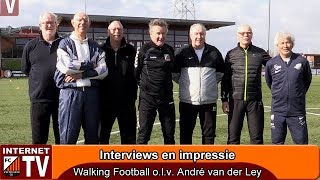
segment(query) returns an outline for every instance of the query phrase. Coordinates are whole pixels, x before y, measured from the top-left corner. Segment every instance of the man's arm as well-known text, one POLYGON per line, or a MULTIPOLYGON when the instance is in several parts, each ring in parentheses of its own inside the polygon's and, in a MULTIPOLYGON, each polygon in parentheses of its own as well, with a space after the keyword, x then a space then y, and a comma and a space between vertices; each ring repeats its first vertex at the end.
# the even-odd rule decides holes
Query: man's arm
POLYGON ((265 67, 267 63, 271 58, 271 57, 265 50, 262 55, 263 61, 264 62, 262 62, 265 67))
POLYGON ((91 62, 94 62, 94 69, 90 70, 87 70, 82 73, 82 78, 95 79, 101 80, 105 78, 108 74, 108 69, 105 60, 105 53, 102 49, 98 48, 95 53, 95 55, 91 58, 91 62))
POLYGON ((228 52, 225 59, 225 72, 222 78, 221 85, 221 93, 222 109, 224 113, 228 114, 229 112, 229 104, 228 102, 230 98, 231 95, 232 97, 232 94, 230 94, 232 88, 232 84, 231 80, 232 72, 230 60, 229 52, 228 52))
POLYGON ((310 66, 308 60, 306 60, 305 66, 304 81, 306 89, 306 93, 307 92, 310 86, 312 79, 312 75, 310 66))
POLYGON ((221 53, 220 52, 220 51, 217 52, 216 67, 216 75, 217 83, 219 83, 222 79, 223 76, 225 72, 225 64, 221 53))
POLYGON ((183 62, 183 57, 184 59, 183 52, 184 47, 182 47, 176 50, 175 51, 174 64, 173 73, 174 71, 172 78, 173 76, 173 81, 177 83, 178 85, 179 83, 179 81, 181 73, 181 62, 183 62))
POLYGON ((137 53, 135 58, 134 71, 134 75, 136 79, 138 86, 140 83, 141 77, 140 79, 142 69, 143 67, 143 63, 144 57, 143 46, 137 53))
POLYGON ((129 84, 128 86, 129 88, 130 98, 131 96, 133 101, 134 99, 134 102, 137 98, 137 84, 134 73, 134 69, 135 57, 137 53, 136 49, 132 46, 130 44, 129 48, 130 46, 128 57, 130 58, 129 61, 130 61, 128 65, 129 65, 127 70, 129 81, 128 80, 129 84))
POLYGON ((30 47, 30 42, 26 44, 23 50, 23 52, 21 62, 21 71, 28 76, 29 76, 29 73, 31 68, 31 64, 29 59, 30 47))
POLYGON ((271 89, 272 81, 272 76, 271 72, 272 66, 270 62, 266 64, 265 71, 265 76, 266 84, 268 85, 269 89, 271 89))
POLYGON ((224 102, 228 102, 230 94, 229 93, 231 92, 232 84, 231 80, 232 72, 231 65, 229 60, 230 58, 229 53, 227 53, 225 60, 225 71, 223 78, 222 76, 221 87, 221 101, 224 102))

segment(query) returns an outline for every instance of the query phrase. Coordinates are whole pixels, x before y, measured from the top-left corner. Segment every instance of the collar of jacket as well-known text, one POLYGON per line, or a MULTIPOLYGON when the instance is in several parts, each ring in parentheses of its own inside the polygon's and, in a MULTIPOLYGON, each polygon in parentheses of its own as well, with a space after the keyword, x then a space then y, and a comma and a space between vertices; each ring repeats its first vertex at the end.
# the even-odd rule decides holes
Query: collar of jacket
MULTIPOLYGON (((119 49, 122 48, 126 47, 126 41, 124 37, 121 39, 121 43, 119 49)), ((110 41, 110 37, 109 36, 106 40, 105 45, 106 47, 112 49, 110 41)))
POLYGON ((157 46, 151 39, 150 41, 150 45, 153 47, 158 49, 164 47, 166 43, 165 43, 161 46, 157 46))
MULTIPOLYGON (((208 44, 206 43, 204 43, 204 47, 203 54, 208 50, 208 44)), ((189 44, 189 47, 192 51, 193 52, 195 53, 195 49, 193 48, 192 44, 189 44)))
MULTIPOLYGON (((40 40, 46 42, 44 43, 48 43, 46 40, 45 41, 41 32, 39 32, 40 36, 39 35, 40 40)), ((57 40, 61 38, 58 34, 56 31, 55 38, 53 41, 54 42, 57 40)))
MULTIPOLYGON (((296 59, 297 59, 298 55, 299 56, 301 55, 297 53, 294 53, 293 50, 290 57, 290 61, 292 61, 296 59)), ((277 57, 282 60, 283 60, 281 56, 280 55, 279 53, 277 56, 277 57)))
MULTIPOLYGON (((251 49, 252 45, 253 47, 252 43, 252 41, 248 46, 247 50, 251 49)), ((239 42, 238 41, 237 47, 243 50, 245 49, 241 47, 239 42)))

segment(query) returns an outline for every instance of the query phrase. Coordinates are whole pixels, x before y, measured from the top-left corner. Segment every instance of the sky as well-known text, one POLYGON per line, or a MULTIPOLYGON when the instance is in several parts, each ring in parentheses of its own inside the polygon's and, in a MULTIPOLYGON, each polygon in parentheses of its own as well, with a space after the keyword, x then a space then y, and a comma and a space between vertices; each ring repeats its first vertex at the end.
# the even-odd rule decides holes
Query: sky
MULTIPOLYGON (((38 25, 38 18, 41 13, 48 11, 59 13, 68 13, 73 14, 80 11, 86 11, 88 15, 93 14, 117 16, 129 16, 159 18, 175 18, 174 13, 175 5, 174 0, 76 0, 19 0, 19 16, 7 17, 9 16, 0 16, 0 27, 5 27, 10 26, 14 27, 38 25)), ((195 20, 234 21, 237 25, 209 30, 207 33, 206 42, 217 47, 224 55, 237 44, 236 33, 237 27, 241 24, 249 24, 253 30, 253 44, 267 50, 268 48, 268 28, 269 16, 268 14, 269 0, 194 0, 195 10, 195 20)), ((269 47, 270 51, 276 51, 273 42, 276 32, 281 31, 289 31, 296 37, 294 52, 305 53, 320 53, 320 24, 318 19, 320 18, 320 0, 270 0, 270 34, 269 47)), ((193 19, 192 15, 187 16, 193 19)))

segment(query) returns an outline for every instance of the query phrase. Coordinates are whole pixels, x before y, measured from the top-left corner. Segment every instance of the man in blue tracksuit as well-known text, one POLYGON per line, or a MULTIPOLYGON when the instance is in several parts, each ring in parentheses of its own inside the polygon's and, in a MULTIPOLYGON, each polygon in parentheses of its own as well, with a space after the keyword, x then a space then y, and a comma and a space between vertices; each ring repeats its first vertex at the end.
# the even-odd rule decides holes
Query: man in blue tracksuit
POLYGON ((309 62, 305 58, 298 54, 291 52, 294 45, 294 39, 293 35, 287 32, 281 32, 277 33, 274 41, 280 54, 273 58, 267 63, 265 71, 265 76, 267 84, 271 90, 272 95, 271 122, 271 128, 272 144, 284 144, 287 132, 287 125, 291 133, 292 138, 295 144, 308 144, 308 133, 306 119, 306 109, 305 105, 306 94, 310 85, 312 78, 309 62))
POLYGON ((85 13, 81 12, 75 14, 71 22, 74 28, 74 30, 69 37, 67 37, 60 42, 57 52, 57 70, 54 77, 57 87, 61 89, 59 99, 59 108, 58 117, 60 133, 60 138, 61 144, 75 144, 78 138, 81 126, 84 131, 85 144, 98 144, 98 130, 100 109, 99 104, 99 80, 102 80, 108 73, 105 61, 105 54, 97 43, 87 38, 86 33, 90 24, 89 18, 85 13))

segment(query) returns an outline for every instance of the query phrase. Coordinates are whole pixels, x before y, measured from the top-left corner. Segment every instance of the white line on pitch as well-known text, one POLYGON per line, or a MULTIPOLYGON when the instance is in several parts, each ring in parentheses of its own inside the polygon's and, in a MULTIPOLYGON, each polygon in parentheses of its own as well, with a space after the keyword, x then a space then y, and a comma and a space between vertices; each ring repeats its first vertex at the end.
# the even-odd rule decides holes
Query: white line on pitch
MULTIPOLYGON (((120 131, 114 131, 110 133, 112 134, 111 135, 120 133, 120 131)), ((84 143, 84 140, 81 140, 77 141, 77 145, 78 144, 84 143)), ((219 114, 215 116, 219 117, 221 116, 225 116, 228 114, 219 114)), ((155 125, 159 125, 162 123, 158 122, 156 123, 153 124, 155 125)), ((180 121, 178 120, 180 119, 176 119, 176 122, 180 121)), ((267 112, 271 112, 269 111, 264 111, 267 112)))

